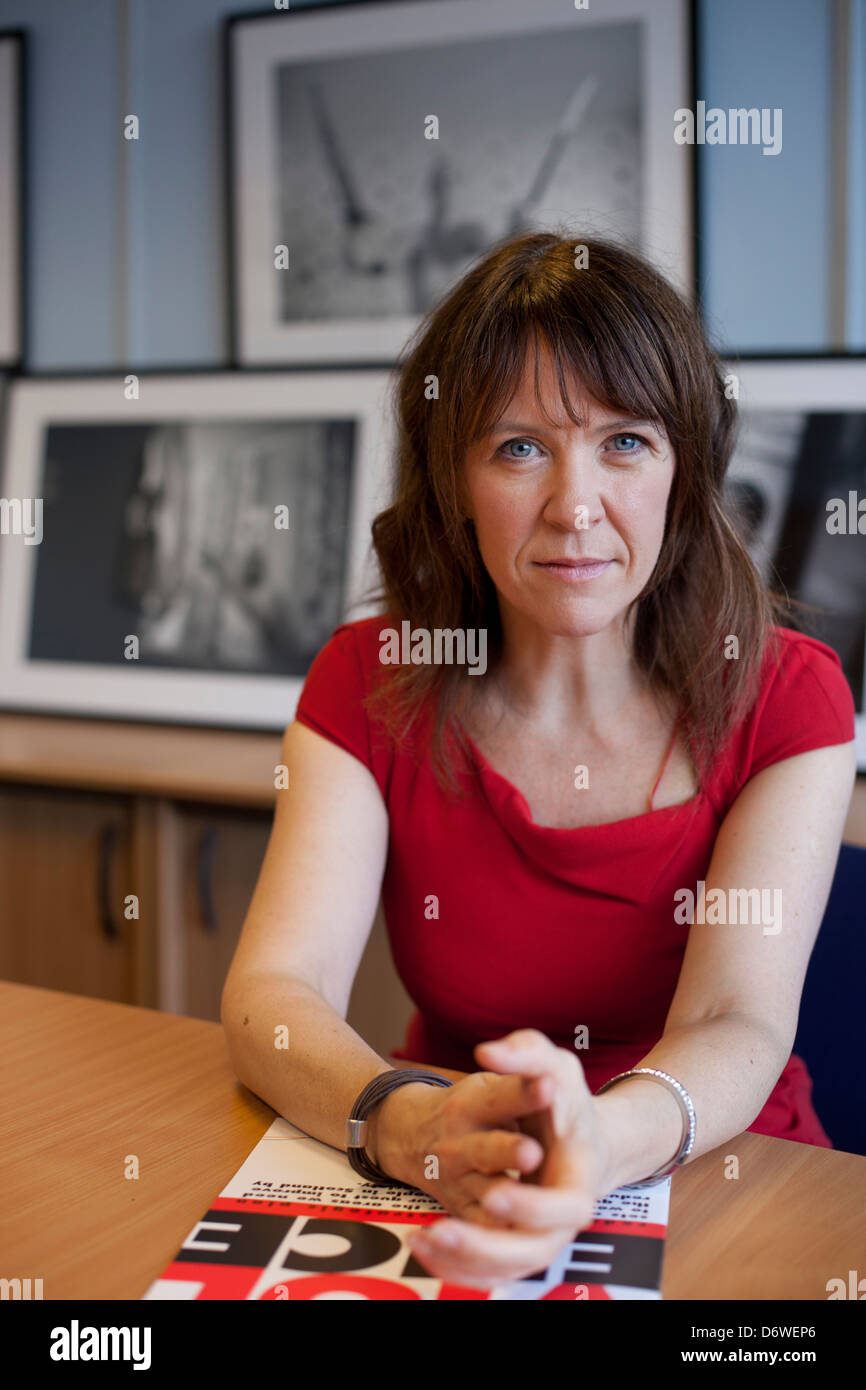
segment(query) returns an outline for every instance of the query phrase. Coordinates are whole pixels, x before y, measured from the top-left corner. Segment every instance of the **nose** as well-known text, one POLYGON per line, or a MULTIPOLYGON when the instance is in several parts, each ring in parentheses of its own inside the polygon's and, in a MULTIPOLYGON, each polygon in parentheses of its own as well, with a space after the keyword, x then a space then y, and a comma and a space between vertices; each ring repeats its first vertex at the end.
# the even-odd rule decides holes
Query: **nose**
POLYGON ((553 468, 546 474, 545 483, 546 492, 542 515, 545 521, 558 528, 569 530, 586 530, 604 517, 604 508, 600 494, 600 481, 593 462, 592 450, 580 442, 558 450, 553 468))

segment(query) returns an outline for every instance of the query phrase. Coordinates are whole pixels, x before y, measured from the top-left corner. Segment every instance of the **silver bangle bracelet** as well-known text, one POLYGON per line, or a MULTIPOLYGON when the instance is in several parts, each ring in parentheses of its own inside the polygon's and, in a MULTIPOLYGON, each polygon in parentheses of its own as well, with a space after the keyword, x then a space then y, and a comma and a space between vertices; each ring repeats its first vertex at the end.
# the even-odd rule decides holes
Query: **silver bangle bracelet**
POLYGON ((596 1096, 600 1095, 619 1081, 632 1076, 644 1076, 662 1083, 670 1090, 677 1100, 683 1119, 683 1135, 678 1149, 673 1159, 641 1182, 631 1183, 626 1186, 638 1187, 653 1186, 659 1183, 685 1161, 694 1147, 696 1131, 696 1118, 693 1104, 688 1092, 673 1076, 659 1069, 643 1067, 638 1067, 616 1075, 606 1082, 595 1092, 596 1096))

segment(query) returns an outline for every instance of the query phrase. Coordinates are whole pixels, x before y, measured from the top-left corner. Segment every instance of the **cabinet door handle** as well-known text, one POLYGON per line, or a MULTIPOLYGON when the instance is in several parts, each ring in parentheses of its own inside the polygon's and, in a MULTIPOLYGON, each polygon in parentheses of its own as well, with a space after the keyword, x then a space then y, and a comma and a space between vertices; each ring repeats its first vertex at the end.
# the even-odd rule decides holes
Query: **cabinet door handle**
POLYGON ((199 844, 197 866, 197 880, 200 918, 204 930, 213 935, 218 931, 218 925, 213 901, 212 884, 212 870, 217 841, 217 827, 211 823, 203 830, 199 844))
POLYGON ((108 940, 117 940, 120 936, 120 931, 116 923, 112 907, 112 898, 110 882, 112 862, 119 836, 118 827, 114 824, 106 824, 100 831, 97 868, 97 894, 99 907, 101 930, 108 940))

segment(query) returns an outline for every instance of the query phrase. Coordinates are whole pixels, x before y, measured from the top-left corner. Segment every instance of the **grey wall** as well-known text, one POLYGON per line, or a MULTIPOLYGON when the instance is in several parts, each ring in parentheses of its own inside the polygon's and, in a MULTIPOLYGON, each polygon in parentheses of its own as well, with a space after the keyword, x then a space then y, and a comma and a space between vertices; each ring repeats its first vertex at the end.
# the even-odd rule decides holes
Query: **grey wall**
POLYGON ((699 18, 701 83, 696 93, 708 106, 782 108, 783 147, 777 156, 764 156, 759 146, 707 146, 702 155, 700 217, 701 257, 704 268, 701 290, 707 324, 716 337, 744 349, 821 348, 826 341, 829 274, 828 244, 829 140, 830 5, 824 0, 728 0, 723 4, 703 3, 699 18))

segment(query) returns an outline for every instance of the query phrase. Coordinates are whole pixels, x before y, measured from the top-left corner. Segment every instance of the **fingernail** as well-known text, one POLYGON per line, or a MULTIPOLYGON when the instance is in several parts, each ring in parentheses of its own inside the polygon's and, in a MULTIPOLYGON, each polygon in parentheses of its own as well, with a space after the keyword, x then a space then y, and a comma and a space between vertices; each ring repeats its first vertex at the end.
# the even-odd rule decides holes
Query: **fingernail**
POLYGON ((457 1243, 457 1235, 453 1228, 446 1226, 437 1225, 428 1229, 427 1238, 435 1246, 446 1248, 453 1248, 457 1243))

